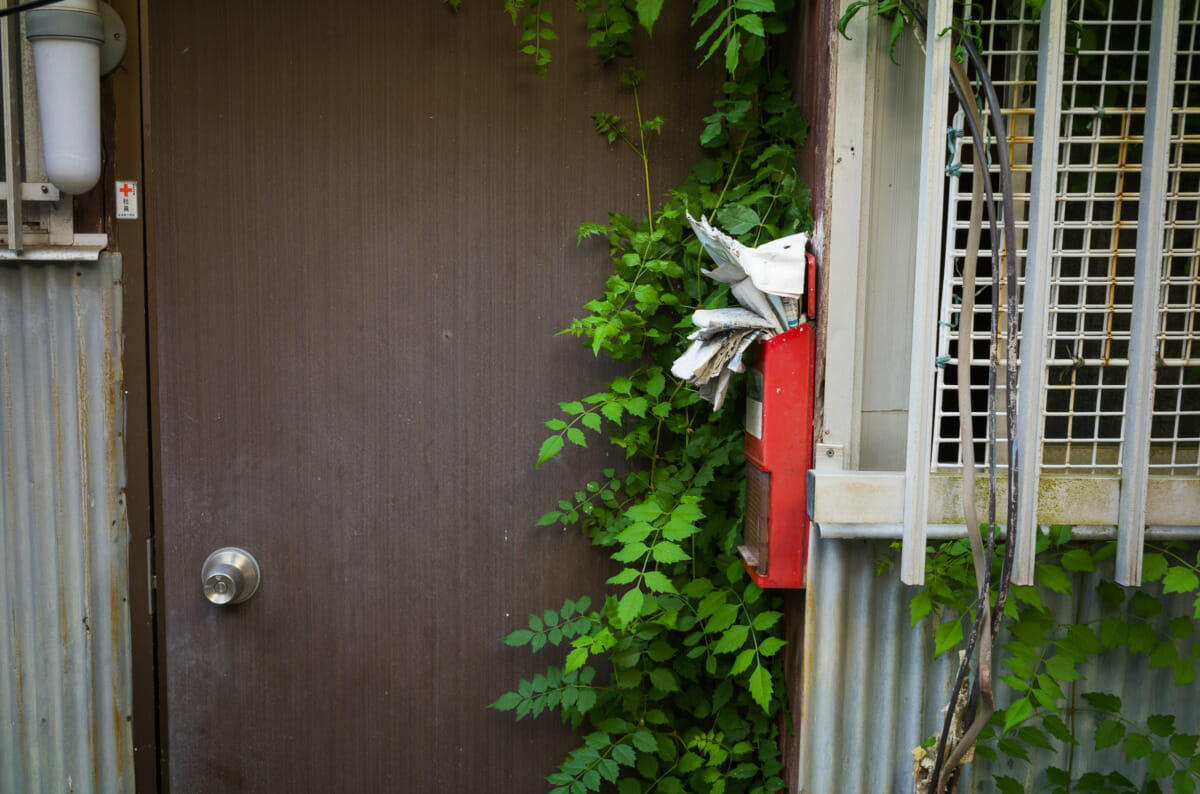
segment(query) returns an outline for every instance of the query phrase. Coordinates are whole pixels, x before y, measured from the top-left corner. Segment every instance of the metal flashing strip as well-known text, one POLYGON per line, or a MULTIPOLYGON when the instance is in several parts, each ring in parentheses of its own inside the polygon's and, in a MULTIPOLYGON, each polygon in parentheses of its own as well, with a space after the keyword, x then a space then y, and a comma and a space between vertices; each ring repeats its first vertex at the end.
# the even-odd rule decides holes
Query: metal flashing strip
POLYGON ((76 245, 58 246, 53 245, 36 247, 30 246, 21 251, 0 248, 0 261, 9 262, 36 262, 47 263, 73 261, 96 262, 107 247, 106 235, 75 235, 76 245), (85 238, 103 238, 97 243, 85 238))
MULTIPOLYGON (((62 195, 59 189, 49 182, 21 182, 19 190, 20 200, 30 202, 43 201, 56 202, 60 200, 62 195)), ((10 187, 8 182, 0 183, 0 200, 7 200, 10 187)))
MULTIPOLYGON (((906 478, 902 472, 853 472, 809 471, 809 518, 819 527, 821 537, 900 537, 904 516, 906 478)), ((1055 525, 1096 528, 1085 533, 1088 537, 1111 536, 1119 518, 1121 478, 1111 473, 1099 476, 1045 475, 1040 480, 1038 511, 1034 526, 1055 525)), ((1146 521, 1153 528, 1167 528, 1172 538, 1200 538, 1200 478, 1171 476, 1149 476, 1146 488, 1146 521)), ((965 537, 961 505, 960 476, 952 473, 931 475, 928 494, 928 537, 965 537)), ((1006 477, 998 480, 998 500, 1004 500, 1008 485, 1006 477)), ((979 480, 977 496, 985 499, 987 482, 979 480)))

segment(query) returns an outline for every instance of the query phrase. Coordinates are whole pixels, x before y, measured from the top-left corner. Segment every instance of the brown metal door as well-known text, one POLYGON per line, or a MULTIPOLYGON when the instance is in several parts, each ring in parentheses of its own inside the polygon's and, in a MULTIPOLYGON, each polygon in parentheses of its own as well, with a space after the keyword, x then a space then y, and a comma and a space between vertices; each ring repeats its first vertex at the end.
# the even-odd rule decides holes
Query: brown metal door
MULTIPOLYGON (((369 1, 174 0, 149 7, 151 305, 155 344, 161 611, 165 627, 164 720, 171 792, 532 792, 569 745, 555 716, 520 724, 484 707, 534 668, 534 659, 499 643, 528 613, 602 586, 602 557, 575 534, 533 527, 537 517, 603 465, 603 449, 576 450, 537 472, 532 465, 555 401, 597 390, 609 372, 569 338, 553 336, 604 283, 605 244, 575 245, 574 225, 614 210, 643 213, 640 162, 627 150, 611 148, 591 130, 591 111, 633 114, 632 95, 582 47, 582 23, 568 3, 558 10, 561 42, 549 78, 535 77, 497 0, 469 0, 457 16, 438 0, 369 1), (263 586, 250 602, 216 608, 201 595, 200 567, 208 553, 222 546, 243 546, 262 564, 263 586)), ((652 143, 658 195, 684 177, 714 74, 697 72, 687 30, 658 33, 642 106, 668 117, 667 130, 652 143)))

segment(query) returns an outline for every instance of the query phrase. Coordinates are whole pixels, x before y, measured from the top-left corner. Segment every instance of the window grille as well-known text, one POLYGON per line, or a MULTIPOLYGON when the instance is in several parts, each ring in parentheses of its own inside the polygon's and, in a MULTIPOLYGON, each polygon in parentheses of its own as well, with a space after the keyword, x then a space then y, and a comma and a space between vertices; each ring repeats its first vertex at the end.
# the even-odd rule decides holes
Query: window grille
MULTIPOLYGON (((983 3, 930 2, 930 31, 944 30, 953 18, 969 17, 1004 108, 1013 173, 1018 260, 1030 279, 1021 281, 1021 377, 1018 424, 1014 434, 1021 460, 1017 584, 1032 580, 1037 498, 1045 482, 1066 477, 1119 477, 1118 580, 1132 585, 1140 580, 1141 546, 1151 477, 1200 478, 1200 69, 1198 0, 1115 0, 1109 3, 1045 3, 1036 21, 1025 3, 989 0, 983 3)), ((914 333, 908 457, 905 487, 904 581, 921 582, 930 474, 961 469, 956 368, 959 354, 971 356, 970 412, 976 438, 975 460, 986 463, 987 382, 992 290, 1003 289, 1002 269, 992 266, 985 215, 973 317, 958 316, 973 178, 973 153, 960 116, 948 118, 947 102, 926 100, 918 260, 916 314, 936 307, 937 331, 918 321, 914 333)), ((948 96, 949 37, 929 37, 925 97, 948 96)), ((1001 371, 996 418, 1003 439, 1005 398, 1001 371)), ((1003 312, 999 319, 1001 367, 1006 367, 1003 312)), ((996 463, 1003 469, 1008 451, 999 444, 996 463)))

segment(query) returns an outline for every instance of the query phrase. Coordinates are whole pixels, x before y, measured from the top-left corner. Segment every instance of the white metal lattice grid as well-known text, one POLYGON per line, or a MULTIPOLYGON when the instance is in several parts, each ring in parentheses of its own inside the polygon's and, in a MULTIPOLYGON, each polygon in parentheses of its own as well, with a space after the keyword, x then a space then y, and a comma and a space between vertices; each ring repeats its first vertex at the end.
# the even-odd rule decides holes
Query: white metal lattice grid
POLYGON ((1200 4, 1192 2, 1188 17, 1181 20, 1178 40, 1164 226, 1163 276, 1158 305, 1157 361, 1151 432, 1151 469, 1159 474, 1200 475, 1200 257, 1196 251, 1200 229, 1200 86, 1200 52, 1197 47, 1197 32, 1200 27, 1200 4))
MULTIPOLYGON (((957 370, 960 329, 970 328, 971 404, 972 427, 976 440, 976 461, 986 463, 987 382, 989 363, 992 291, 995 287, 986 212, 977 261, 975 309, 971 318, 959 317, 962 294, 961 268, 966 248, 975 171, 972 146, 960 111, 953 121, 955 132, 947 207, 946 242, 943 259, 932 463, 935 470, 961 467, 957 370)), ((963 15, 976 15, 974 24, 984 45, 981 52, 1003 104, 1014 176, 1014 222, 1022 244, 1028 227, 1028 216, 1033 92, 1036 86, 1037 27, 1024 4, 1018 4, 1018 16, 1009 17, 997 2, 984 9, 978 4, 962 4, 963 15)), ((1003 428, 1005 397, 1003 372, 999 374, 997 409, 999 426, 1003 428)), ((1002 285, 999 344, 1003 355, 1006 315, 1002 285)), ((994 185, 998 185, 998 165, 987 163, 994 185)), ((1006 457, 1003 444, 998 451, 1000 461, 1006 457)), ((1024 249, 1017 250, 1018 257, 1024 257, 1024 249)))
POLYGON ((1129 4, 1109 4, 1103 15, 1091 16, 1095 9, 1081 3, 1074 20, 1078 38, 1078 54, 1068 54, 1060 138, 1060 170, 1054 234, 1043 456, 1043 469, 1101 471, 1120 468, 1124 438, 1125 391, 1132 311, 1145 106, 1145 89, 1150 27, 1150 4, 1143 2, 1130 9, 1129 4))
MULTIPOLYGON (((1126 381, 1131 327, 1151 11, 1151 2, 1108 4, 1099 11, 1082 3, 1073 13, 1074 51, 1067 58, 1061 121, 1048 346, 1043 468, 1063 472, 1118 471, 1122 463, 1126 381)), ((1181 26, 1176 95, 1177 117, 1167 214, 1160 347, 1162 360, 1171 363, 1168 353, 1186 348, 1188 356, 1200 354, 1197 302, 1200 291, 1196 251, 1200 205, 1200 116, 1190 116, 1190 86, 1200 81, 1194 20, 1181 26)), ((991 264, 986 235, 980 252, 976 311, 972 323, 956 316, 962 288, 959 273, 969 218, 971 158, 969 143, 958 146, 958 171, 950 178, 938 352, 933 457, 934 469, 960 467, 956 371, 960 327, 972 327, 972 418, 979 437, 985 425, 991 264)), ((1037 56, 1030 25, 1023 19, 998 19, 994 5, 988 18, 978 20, 991 70, 1002 72, 1013 157, 1017 190, 1028 186, 1032 90, 1027 80, 1037 56)), ((1200 376, 1190 358, 1159 372, 1155 404, 1152 465, 1179 474, 1200 474, 1200 376)), ((1014 211, 1023 243, 1028 192, 1019 194, 1014 211)), ((982 444, 976 450, 977 461, 986 461, 982 444)), ((997 406, 1002 414, 1004 397, 1001 389, 997 406)))

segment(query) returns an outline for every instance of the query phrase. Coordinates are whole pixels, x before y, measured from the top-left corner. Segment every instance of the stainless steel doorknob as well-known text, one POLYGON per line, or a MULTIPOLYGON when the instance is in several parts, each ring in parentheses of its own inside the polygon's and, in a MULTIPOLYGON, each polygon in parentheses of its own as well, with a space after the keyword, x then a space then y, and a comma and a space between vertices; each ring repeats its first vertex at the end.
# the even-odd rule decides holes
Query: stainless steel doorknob
POLYGON ((218 605, 232 605, 246 601, 256 593, 261 580, 261 572, 258 564, 252 555, 242 549, 234 547, 225 547, 212 552, 203 564, 202 573, 203 591, 206 598, 212 603, 218 605))

